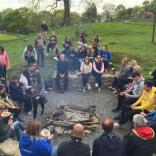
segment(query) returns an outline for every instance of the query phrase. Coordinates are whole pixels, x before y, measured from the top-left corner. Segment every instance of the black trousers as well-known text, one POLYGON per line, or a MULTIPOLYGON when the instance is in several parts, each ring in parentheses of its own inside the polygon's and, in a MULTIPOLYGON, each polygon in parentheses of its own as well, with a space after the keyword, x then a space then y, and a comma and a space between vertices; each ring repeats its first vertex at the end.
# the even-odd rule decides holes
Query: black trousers
POLYGON ((38 105, 40 105, 42 110, 41 111, 41 116, 44 112, 45 103, 47 102, 47 101, 43 95, 37 95, 33 97, 33 118, 36 119, 37 115, 38 105), (34 99, 38 96, 40 97, 39 100, 34 99))
POLYGON ((56 86, 59 91, 61 89, 66 90, 67 89, 68 83, 68 73, 64 73, 64 77, 62 78, 60 77, 60 73, 58 73, 56 77, 56 86))
POLYGON ((0 65, 0 77, 3 77, 6 81, 7 70, 6 69, 6 65, 0 65))
POLYGON ((102 83, 102 79, 101 76, 103 75, 95 72, 93 72, 93 76, 95 77, 97 84, 98 82, 98 87, 101 87, 102 83))
POLYGON ((117 90, 119 90, 121 92, 126 84, 132 83, 133 80, 128 78, 119 78, 117 84, 117 90))
POLYGON ((82 81, 84 88, 88 82, 88 81, 90 74, 91 73, 85 73, 81 74, 82 78, 82 81))

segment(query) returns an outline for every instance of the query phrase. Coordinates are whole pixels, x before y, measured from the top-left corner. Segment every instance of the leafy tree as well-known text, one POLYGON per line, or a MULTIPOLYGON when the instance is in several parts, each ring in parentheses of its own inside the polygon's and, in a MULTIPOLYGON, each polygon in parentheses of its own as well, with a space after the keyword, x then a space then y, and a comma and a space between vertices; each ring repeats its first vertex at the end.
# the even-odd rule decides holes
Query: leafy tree
POLYGON ((115 5, 110 3, 108 3, 104 5, 103 8, 103 15, 105 16, 106 20, 107 21, 111 21, 111 20, 115 14, 115 5))
POLYGON ((120 19, 125 18, 125 13, 126 9, 124 5, 121 4, 117 6, 115 10, 117 17, 118 22, 120 19))

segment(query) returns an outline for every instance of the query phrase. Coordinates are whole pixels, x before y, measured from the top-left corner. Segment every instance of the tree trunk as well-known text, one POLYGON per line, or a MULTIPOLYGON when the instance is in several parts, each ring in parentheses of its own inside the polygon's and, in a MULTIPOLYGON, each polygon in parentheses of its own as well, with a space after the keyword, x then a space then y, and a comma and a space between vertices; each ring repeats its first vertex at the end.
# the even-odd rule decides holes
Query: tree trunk
POLYGON ((70 17, 70 0, 63 0, 64 2, 64 18, 63 25, 68 26, 72 25, 71 24, 70 17))
POLYGON ((154 13, 153 26, 152 41, 153 43, 155 40, 155 34, 156 22, 156 13, 154 13))

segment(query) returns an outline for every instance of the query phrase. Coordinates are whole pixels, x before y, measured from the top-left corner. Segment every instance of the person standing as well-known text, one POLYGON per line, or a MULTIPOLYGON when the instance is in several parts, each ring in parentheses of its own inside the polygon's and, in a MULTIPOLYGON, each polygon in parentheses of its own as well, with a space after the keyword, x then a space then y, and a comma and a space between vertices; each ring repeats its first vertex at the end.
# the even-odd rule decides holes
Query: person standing
POLYGON ((10 63, 9 58, 7 53, 3 47, 0 47, 0 76, 4 78, 6 80, 7 73, 7 69, 11 68, 10 67, 10 63))
POLYGON ((45 51, 44 53, 45 48, 45 44, 46 44, 45 40, 40 32, 39 34, 38 32, 37 37, 35 41, 35 45, 34 45, 37 52, 37 62, 38 66, 39 66, 43 67, 44 65, 44 61, 45 53, 44 55, 45 51))
POLYGON ((98 89, 98 92, 101 92, 101 85, 102 81, 101 83, 101 77, 104 71, 104 65, 101 59, 101 57, 99 54, 96 58, 96 59, 93 63, 93 76, 94 76, 96 80, 95 87, 99 88, 98 89))

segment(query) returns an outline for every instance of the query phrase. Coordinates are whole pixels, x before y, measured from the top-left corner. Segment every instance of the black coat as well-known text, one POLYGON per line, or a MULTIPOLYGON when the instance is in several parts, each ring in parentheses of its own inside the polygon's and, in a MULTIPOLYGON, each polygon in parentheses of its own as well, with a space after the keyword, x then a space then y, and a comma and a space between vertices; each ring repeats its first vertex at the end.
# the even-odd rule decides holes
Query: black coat
MULTIPOLYGON (((152 156, 154 151, 154 147, 156 146, 156 142, 155 138, 151 139, 144 139, 140 137, 139 137, 138 133, 137 135, 132 131, 129 136, 127 140, 127 142, 125 148, 125 152, 126 156, 152 156)), ((147 134, 146 132, 144 136, 148 135, 147 134)))
POLYGON ((93 151, 92 156, 123 156, 124 147, 124 143, 123 142, 118 136, 113 133, 107 134, 103 133, 100 137, 95 140, 93 146, 93 151))
POLYGON ((90 156, 90 149, 89 145, 85 144, 80 141, 81 142, 75 142, 77 141, 69 140, 71 141, 66 141, 61 143, 58 148, 57 155, 58 156, 90 156))

